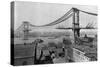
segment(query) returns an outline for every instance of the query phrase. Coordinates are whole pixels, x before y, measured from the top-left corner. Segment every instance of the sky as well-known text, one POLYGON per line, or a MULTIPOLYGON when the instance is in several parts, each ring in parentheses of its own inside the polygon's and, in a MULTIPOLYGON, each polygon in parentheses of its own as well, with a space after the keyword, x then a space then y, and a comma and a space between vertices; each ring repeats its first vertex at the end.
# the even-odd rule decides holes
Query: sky
MULTIPOLYGON (((64 4, 47 3, 32 2, 16 1, 15 2, 15 13, 14 20, 15 20, 14 22, 15 26, 15 30, 24 22, 22 21, 27 21, 34 25, 40 26, 43 25, 48 24, 56 20, 61 17, 66 13, 73 7, 77 8, 81 10, 83 10, 89 12, 95 13, 99 12, 97 10, 97 6, 94 6, 80 5, 64 4)), ((80 26, 84 26, 83 27, 87 25, 88 23, 93 22, 94 24, 96 23, 97 25, 97 17, 95 16, 85 14, 80 12, 80 26)), ((70 26, 72 25, 72 19, 70 19, 67 21, 66 19, 65 23, 62 23, 63 25, 70 26)))

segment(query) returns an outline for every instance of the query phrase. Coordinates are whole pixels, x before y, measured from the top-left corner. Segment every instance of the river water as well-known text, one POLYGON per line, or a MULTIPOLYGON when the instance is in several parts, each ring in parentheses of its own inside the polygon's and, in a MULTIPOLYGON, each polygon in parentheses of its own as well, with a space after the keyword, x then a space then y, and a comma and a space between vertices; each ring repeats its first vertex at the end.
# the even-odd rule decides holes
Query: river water
MULTIPOLYGON (((60 36, 58 38, 55 38, 55 36, 54 35, 56 35, 57 34, 57 31, 56 34, 53 35, 53 37, 48 37, 48 36, 47 37, 31 37, 31 38, 28 38, 28 40, 23 40, 23 37, 22 38, 14 38, 14 44, 23 44, 24 42, 30 43, 33 42, 35 39, 43 39, 45 41, 46 44, 47 42, 58 42, 58 41, 62 41, 62 38, 64 38, 64 37, 68 37, 72 39, 73 38, 73 33, 72 30, 68 30, 66 31, 66 30, 61 30, 61 33, 60 36), (67 36, 64 35, 67 34, 67 36), (64 33, 63 35, 62 33, 64 33), (62 35, 61 34, 62 34, 62 35)), ((84 29, 84 30, 80 30, 80 36, 84 36, 86 33, 89 37, 94 37, 95 35, 97 35, 97 30, 91 29, 92 30, 84 29)), ((59 31, 58 34, 60 33, 59 31)), ((49 33, 48 35, 50 35, 49 33)), ((59 30, 60 31, 60 30, 59 30)), ((45 34, 44 34, 45 35, 45 34)), ((47 34, 46 35, 47 35, 47 34)))

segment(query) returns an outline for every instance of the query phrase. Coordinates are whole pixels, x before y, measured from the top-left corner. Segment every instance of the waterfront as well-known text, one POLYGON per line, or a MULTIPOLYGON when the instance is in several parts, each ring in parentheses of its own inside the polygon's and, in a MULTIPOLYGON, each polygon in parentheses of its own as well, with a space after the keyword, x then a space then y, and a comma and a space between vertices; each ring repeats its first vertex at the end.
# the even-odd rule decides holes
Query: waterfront
MULTIPOLYGON (((65 59, 66 57, 66 62, 69 62, 68 58, 68 54, 70 57, 72 61, 73 60, 75 62, 87 61, 91 61, 89 57, 85 56, 85 53, 88 53, 86 54, 91 53, 96 53, 97 52, 96 48, 97 50, 97 45, 96 43, 94 48, 90 48, 89 46, 91 46, 94 42, 98 42, 96 41, 95 41, 92 43, 93 42, 89 43, 85 43, 85 44, 83 43, 84 45, 81 44, 82 45, 78 45, 76 44, 75 46, 73 39, 74 41, 73 36, 69 35, 66 36, 62 35, 63 36, 55 37, 54 36, 52 37, 48 36, 50 37, 41 37, 43 36, 39 37, 35 37, 34 38, 32 37, 27 39, 29 40, 25 40, 22 38, 17 38, 13 39, 15 40, 14 44, 15 42, 14 47, 14 52, 15 50, 14 54, 16 59, 15 58, 15 62, 16 64, 14 65, 20 65, 25 61, 27 61, 27 65, 29 63, 30 64, 34 64, 34 60, 33 62, 34 58, 33 59, 34 55, 34 46, 36 45, 31 43, 33 42, 37 39, 42 39, 43 41, 43 43, 41 43, 42 47, 47 46, 50 44, 48 43, 53 43, 50 45, 53 45, 53 48, 47 47, 42 49, 44 49, 44 55, 48 55, 50 50, 58 51, 58 53, 62 52, 62 48, 64 44, 63 41, 63 39, 68 39, 72 44, 69 45, 72 45, 72 50, 68 49, 67 47, 65 50, 66 50, 65 55, 66 53, 65 59), (55 49, 54 45, 58 46, 59 47, 61 48, 55 49), (78 50, 80 54, 79 56, 77 53, 77 52, 78 50), (88 44, 89 45, 85 45, 86 44, 88 44), (68 50, 69 50, 69 54, 68 51, 68 50), (73 49, 73 53, 72 51, 73 49), (73 59, 72 57, 73 55, 73 59), (81 54, 82 53, 82 56, 81 54)), ((95 36, 93 32, 92 36, 94 39, 95 36)), ((39 54, 38 54, 37 57, 41 55, 39 54)), ((91 35, 88 34, 90 38, 91 35)), ((97 60, 96 56, 95 57, 97 60)))

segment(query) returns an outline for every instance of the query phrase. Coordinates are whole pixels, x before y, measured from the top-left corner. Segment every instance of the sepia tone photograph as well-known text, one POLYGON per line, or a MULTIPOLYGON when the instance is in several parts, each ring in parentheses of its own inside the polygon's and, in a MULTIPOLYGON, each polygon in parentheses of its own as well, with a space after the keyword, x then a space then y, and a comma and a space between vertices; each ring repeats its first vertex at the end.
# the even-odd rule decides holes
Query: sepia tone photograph
POLYGON ((16 1, 12 2, 11 3, 11 64, 15 66, 29 65, 33 65, 52 64, 67 63, 86 62, 98 61, 97 52, 97 36, 98 38, 97 29, 97 22, 98 10, 97 6, 87 5, 83 5, 65 4, 49 3, 33 2, 16 1))

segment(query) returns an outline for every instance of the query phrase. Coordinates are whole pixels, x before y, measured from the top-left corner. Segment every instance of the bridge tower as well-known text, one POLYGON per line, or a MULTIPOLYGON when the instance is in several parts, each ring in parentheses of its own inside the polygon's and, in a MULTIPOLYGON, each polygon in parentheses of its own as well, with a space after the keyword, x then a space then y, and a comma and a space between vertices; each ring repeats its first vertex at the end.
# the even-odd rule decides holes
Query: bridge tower
POLYGON ((79 10, 77 8, 73 8, 73 30, 75 38, 77 35, 79 37, 80 36, 80 32, 79 23, 79 10))
POLYGON ((25 21, 23 22, 24 28, 23 30, 24 34, 24 40, 28 40, 29 30, 30 32, 29 27, 29 22, 25 21))

